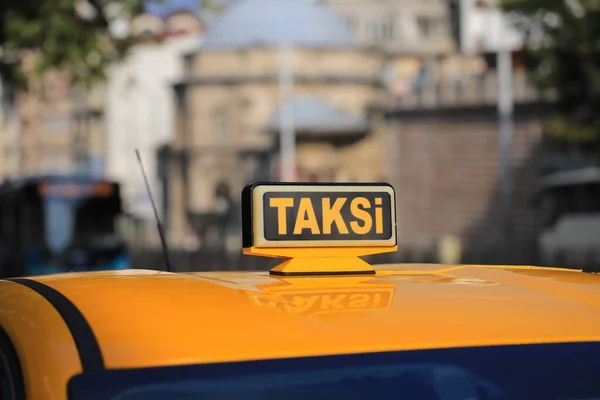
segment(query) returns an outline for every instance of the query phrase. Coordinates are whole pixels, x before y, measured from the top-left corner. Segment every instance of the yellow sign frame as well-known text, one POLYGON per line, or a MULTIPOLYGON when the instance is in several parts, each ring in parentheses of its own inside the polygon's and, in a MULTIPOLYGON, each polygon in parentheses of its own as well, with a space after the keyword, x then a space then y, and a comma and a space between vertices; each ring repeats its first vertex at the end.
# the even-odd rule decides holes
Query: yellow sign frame
POLYGON ((243 240, 243 253, 247 255, 285 258, 283 262, 271 270, 272 275, 320 275, 375 274, 374 267, 358 257, 397 251, 396 213, 395 206, 395 192, 392 186, 386 183, 353 184, 349 183, 323 183, 319 184, 295 183, 263 183, 259 182, 246 186, 242 194, 243 240), (391 238, 383 240, 328 240, 318 241, 314 240, 294 241, 270 241, 265 238, 264 229, 263 196, 270 192, 310 192, 371 193, 378 192, 390 194, 390 210, 391 238))

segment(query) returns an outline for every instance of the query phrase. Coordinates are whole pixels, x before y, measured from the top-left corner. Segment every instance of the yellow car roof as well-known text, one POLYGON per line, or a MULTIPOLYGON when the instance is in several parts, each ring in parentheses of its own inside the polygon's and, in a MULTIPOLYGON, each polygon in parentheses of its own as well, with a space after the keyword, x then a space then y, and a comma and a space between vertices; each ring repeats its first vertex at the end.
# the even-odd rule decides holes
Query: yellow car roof
POLYGON ((124 368, 367 352, 466 346, 600 340, 600 276, 573 270, 526 267, 411 265, 387 265, 377 267, 375 276, 276 277, 265 272, 173 273, 142 270, 64 274, 30 278, 59 292, 72 302, 88 323, 97 340, 106 368, 124 368))

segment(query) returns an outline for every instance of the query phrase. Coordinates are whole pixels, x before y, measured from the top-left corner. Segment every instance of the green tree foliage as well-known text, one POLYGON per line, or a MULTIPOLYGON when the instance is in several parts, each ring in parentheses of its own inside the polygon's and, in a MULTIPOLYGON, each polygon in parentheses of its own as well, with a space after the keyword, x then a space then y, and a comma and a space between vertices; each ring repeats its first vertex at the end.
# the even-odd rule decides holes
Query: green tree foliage
POLYGON ((226 5, 217 1, 213 0, 201 0, 201 2, 202 10, 216 15, 220 14, 225 10, 226 6, 226 5))
POLYGON ((540 87, 556 90, 561 117, 551 122, 548 126, 550 133, 556 138, 579 142, 600 142, 600 0, 502 0, 504 10, 508 11, 514 25, 526 36, 525 63, 533 78, 540 87))
POLYGON ((0 74, 13 85, 26 82, 22 72, 21 64, 23 52, 33 52, 36 57, 36 72, 42 73, 50 69, 66 70, 75 82, 90 82, 103 77, 107 66, 110 62, 123 56, 131 44, 128 37, 115 34, 111 28, 120 20, 141 10, 143 0, 0 0, 0 74))

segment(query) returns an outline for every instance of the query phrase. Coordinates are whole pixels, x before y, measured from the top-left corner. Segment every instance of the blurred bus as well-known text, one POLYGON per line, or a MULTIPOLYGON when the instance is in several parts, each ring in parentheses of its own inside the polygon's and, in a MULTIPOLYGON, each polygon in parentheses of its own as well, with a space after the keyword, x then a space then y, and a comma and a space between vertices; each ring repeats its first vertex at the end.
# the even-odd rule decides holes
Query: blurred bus
POLYGON ((105 270, 125 269, 130 267, 130 257, 128 248, 117 229, 117 219, 122 213, 120 187, 118 183, 78 176, 34 176, 22 179, 5 181, 0 186, 0 276, 27 276, 72 271, 105 270))

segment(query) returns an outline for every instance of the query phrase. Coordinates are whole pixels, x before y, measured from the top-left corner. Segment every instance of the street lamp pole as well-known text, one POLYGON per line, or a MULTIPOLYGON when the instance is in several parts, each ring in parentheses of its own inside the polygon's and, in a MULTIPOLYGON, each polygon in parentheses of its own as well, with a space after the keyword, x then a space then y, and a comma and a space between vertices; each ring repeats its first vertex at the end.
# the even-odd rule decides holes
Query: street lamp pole
POLYGON ((293 75, 291 63, 292 50, 290 45, 281 43, 279 47, 279 77, 280 99, 280 160, 281 180, 287 182, 294 182, 296 179, 296 138, 294 122, 294 113, 292 101, 293 85, 293 75))
POLYGON ((513 118, 514 101, 513 94, 513 76, 512 53, 508 46, 503 46, 497 53, 498 95, 499 142, 500 146, 501 178, 500 176, 502 204, 502 213, 505 245, 507 245, 510 238, 511 228, 511 218, 513 190, 513 167, 512 163, 514 123, 513 118))

